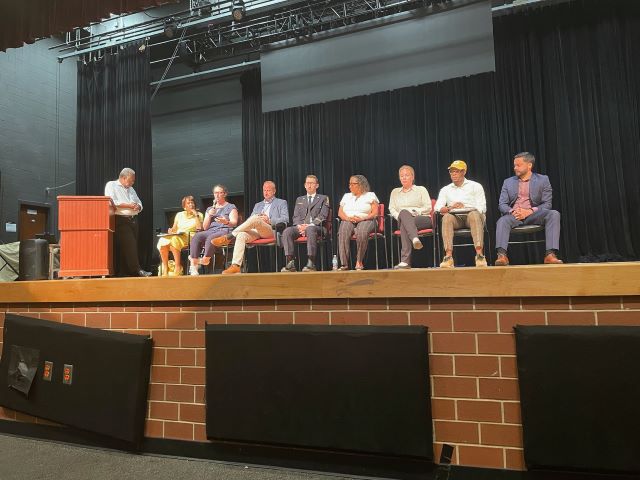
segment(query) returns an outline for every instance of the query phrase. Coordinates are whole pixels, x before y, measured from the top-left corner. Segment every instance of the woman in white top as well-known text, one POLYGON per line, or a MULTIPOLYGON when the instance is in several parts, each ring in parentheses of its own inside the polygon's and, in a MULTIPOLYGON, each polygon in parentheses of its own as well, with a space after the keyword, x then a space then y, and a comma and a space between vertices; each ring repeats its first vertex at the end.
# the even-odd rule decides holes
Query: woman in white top
POLYGON ((338 215, 341 220, 338 235, 338 243, 341 265, 340 270, 349 270, 350 246, 351 237, 355 232, 356 240, 356 270, 364 270, 363 261, 368 245, 369 234, 373 232, 375 228, 378 211, 379 200, 374 193, 370 191, 370 187, 366 178, 361 175, 352 175, 349 181, 350 192, 345 194, 340 202, 338 215))
POLYGON ((399 179, 402 186, 394 189, 390 194, 389 211, 398 222, 402 247, 400 261, 393 269, 406 269, 411 268, 411 262, 412 248, 421 249, 423 245, 418 237, 418 230, 432 228, 432 223, 430 215, 432 208, 431 198, 426 188, 414 185, 415 174, 412 166, 404 165, 399 168, 399 179))

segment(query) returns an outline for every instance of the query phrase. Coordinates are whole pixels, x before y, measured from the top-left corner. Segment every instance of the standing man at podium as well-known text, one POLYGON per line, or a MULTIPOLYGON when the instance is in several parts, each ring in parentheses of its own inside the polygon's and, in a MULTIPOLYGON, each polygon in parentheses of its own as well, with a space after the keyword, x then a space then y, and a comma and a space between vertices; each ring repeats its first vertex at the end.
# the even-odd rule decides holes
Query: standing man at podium
POLYGON ((118 180, 108 181, 105 187, 105 196, 110 196, 116 206, 115 219, 115 250, 116 276, 134 276, 147 277, 152 274, 141 269, 138 257, 138 232, 137 215, 143 209, 142 204, 133 187, 135 180, 135 172, 130 168, 124 168, 120 173, 118 180))

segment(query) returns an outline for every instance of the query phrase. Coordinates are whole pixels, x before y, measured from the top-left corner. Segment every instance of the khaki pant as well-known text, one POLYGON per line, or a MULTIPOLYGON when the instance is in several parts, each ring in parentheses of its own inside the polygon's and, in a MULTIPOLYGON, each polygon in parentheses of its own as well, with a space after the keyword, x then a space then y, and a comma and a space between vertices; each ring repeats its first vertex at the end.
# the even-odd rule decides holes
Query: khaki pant
POLYGON ((243 263, 246 244, 259 238, 270 238, 274 236, 274 232, 271 225, 263 221, 262 218, 256 215, 252 215, 243 223, 234 229, 232 233, 235 237, 235 243, 233 253, 232 263, 239 266, 243 263))
POLYGON ((473 240, 474 246, 483 248, 485 215, 473 210, 467 214, 461 215, 445 214, 442 219, 442 236, 445 252, 453 249, 453 242, 454 230, 465 228, 471 229, 471 235, 473 240))

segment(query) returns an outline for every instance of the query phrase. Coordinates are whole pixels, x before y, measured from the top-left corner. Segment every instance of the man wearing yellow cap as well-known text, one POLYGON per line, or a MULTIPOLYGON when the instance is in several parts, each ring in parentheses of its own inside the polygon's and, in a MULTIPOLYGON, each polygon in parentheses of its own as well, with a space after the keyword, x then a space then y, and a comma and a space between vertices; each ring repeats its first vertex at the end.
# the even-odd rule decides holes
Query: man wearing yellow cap
POLYGON ((484 226, 486 210, 486 201, 483 188, 479 183, 466 179, 467 165, 463 160, 456 160, 448 168, 452 183, 442 188, 439 193, 435 208, 442 216, 442 238, 444 246, 445 255, 440 265, 443 268, 454 268, 453 251, 453 242, 454 230, 464 228, 470 228, 476 252, 475 266, 487 266, 487 261, 483 254, 484 226))

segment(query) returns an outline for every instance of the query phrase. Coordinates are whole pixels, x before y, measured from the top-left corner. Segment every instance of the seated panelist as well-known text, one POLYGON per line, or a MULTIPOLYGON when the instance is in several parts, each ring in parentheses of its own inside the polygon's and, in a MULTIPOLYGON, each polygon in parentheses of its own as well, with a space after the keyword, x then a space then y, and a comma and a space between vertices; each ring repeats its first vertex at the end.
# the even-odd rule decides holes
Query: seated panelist
POLYGON ((182 274, 181 256, 180 253, 189 243, 189 233, 198 231, 202 229, 203 214, 196 210, 195 202, 193 196, 185 196, 182 200, 183 211, 176 214, 174 220, 173 226, 167 230, 170 236, 162 237, 158 240, 157 247, 160 253, 161 261, 161 276, 169 276, 169 270, 168 263, 169 259, 169 251, 173 256, 175 264, 174 275, 178 276, 182 274))

